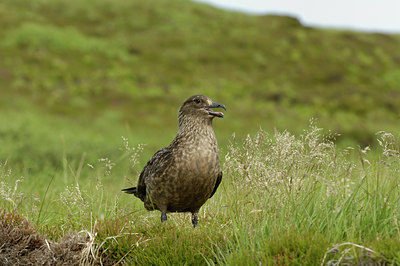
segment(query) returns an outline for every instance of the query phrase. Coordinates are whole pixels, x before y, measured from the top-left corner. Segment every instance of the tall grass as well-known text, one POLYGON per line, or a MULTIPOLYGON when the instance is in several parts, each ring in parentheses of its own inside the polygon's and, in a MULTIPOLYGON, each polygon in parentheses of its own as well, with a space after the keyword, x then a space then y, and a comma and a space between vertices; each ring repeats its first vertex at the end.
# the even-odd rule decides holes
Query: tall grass
POLYGON ((380 133, 381 155, 369 153, 368 147, 359 151, 359 161, 353 160, 349 149, 339 150, 332 141, 330 136, 324 136, 316 126, 311 125, 310 129, 297 137, 287 132, 277 132, 272 136, 261 130, 253 137, 248 136, 242 147, 236 143, 231 144, 224 166, 226 174, 230 180, 230 195, 227 199, 234 208, 232 216, 235 240, 233 246, 239 250, 228 261, 243 262, 247 259, 258 261, 267 261, 283 253, 292 262, 300 262, 308 256, 307 252, 317 243, 316 249, 329 243, 351 242, 360 243, 369 243, 384 239, 399 238, 397 222, 399 216, 398 205, 400 197, 398 179, 399 161, 398 150, 398 139, 387 133, 380 133), (276 250, 275 246, 277 241, 289 241, 283 245, 293 245, 289 242, 295 241, 294 250, 276 250), (297 245, 303 241, 307 243, 302 251, 297 245), (260 249, 270 251, 260 253, 260 249))
MULTIPOLYGON (((399 211, 400 189, 398 180, 400 167, 399 139, 392 134, 381 132, 377 134, 379 148, 372 152, 368 147, 339 149, 335 146, 333 134, 325 134, 312 123, 310 127, 298 136, 285 131, 269 134, 262 130, 255 135, 242 140, 233 138, 224 157, 223 164, 224 177, 221 187, 213 198, 201 209, 198 229, 191 228, 189 214, 172 214, 166 224, 159 224, 158 213, 145 211, 140 201, 118 192, 126 182, 118 169, 119 161, 112 158, 101 158, 96 165, 87 165, 83 156, 76 170, 66 166, 66 175, 73 176, 73 182, 66 186, 55 178, 49 186, 48 193, 37 199, 32 199, 22 191, 24 183, 12 175, 5 162, 0 166, 1 180, 1 207, 9 211, 16 210, 33 220, 40 231, 55 239, 71 231, 84 231, 89 235, 88 246, 83 255, 92 258, 88 262, 110 261, 143 264, 262 264, 292 264, 389 263, 400 264, 400 248, 399 211), (104 185, 104 177, 113 178, 113 182, 104 185), (82 171, 82 167, 89 167, 91 171, 82 171)), ((128 140, 124 137, 121 158, 135 164, 143 147, 130 148, 128 140)))

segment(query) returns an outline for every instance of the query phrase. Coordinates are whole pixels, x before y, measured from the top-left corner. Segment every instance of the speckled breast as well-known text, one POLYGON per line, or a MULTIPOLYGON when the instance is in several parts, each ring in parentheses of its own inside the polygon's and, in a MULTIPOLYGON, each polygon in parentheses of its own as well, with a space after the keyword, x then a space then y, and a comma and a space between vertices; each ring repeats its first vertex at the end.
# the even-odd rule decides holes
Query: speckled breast
POLYGON ((215 185, 217 176, 220 171, 220 166, 219 162, 218 149, 215 144, 215 147, 211 146, 205 148, 204 146, 200 149, 195 148, 190 149, 178 150, 176 156, 176 172, 174 176, 171 176, 170 185, 168 189, 168 194, 172 196, 168 200, 168 211, 191 211, 200 208, 207 200, 211 194, 215 185))

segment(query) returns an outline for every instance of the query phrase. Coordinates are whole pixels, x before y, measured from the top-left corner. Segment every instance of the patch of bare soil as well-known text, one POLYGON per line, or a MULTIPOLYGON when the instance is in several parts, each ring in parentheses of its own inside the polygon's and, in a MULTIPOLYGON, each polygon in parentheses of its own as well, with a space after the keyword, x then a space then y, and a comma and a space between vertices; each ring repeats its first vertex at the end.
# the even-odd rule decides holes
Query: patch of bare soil
POLYGON ((0 265, 70 265, 89 264, 94 265, 98 264, 89 256, 84 257, 84 250, 88 245, 88 241, 87 237, 77 234, 71 234, 64 237, 58 242, 47 240, 45 235, 41 234, 24 218, 14 213, 8 213, 4 210, 0 210, 0 265))

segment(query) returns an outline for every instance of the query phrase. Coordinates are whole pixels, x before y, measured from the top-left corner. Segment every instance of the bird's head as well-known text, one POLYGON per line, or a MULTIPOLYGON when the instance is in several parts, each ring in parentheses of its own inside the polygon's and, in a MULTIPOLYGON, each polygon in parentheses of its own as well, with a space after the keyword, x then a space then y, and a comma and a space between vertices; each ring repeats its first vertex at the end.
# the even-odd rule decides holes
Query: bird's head
POLYGON ((179 110, 178 117, 180 126, 183 120, 190 119, 194 121, 211 121, 215 117, 223 118, 224 114, 221 112, 214 111, 212 108, 222 108, 226 111, 226 108, 224 104, 217 103, 213 102, 210 98, 204 95, 196 95, 187 99, 182 105, 179 110))

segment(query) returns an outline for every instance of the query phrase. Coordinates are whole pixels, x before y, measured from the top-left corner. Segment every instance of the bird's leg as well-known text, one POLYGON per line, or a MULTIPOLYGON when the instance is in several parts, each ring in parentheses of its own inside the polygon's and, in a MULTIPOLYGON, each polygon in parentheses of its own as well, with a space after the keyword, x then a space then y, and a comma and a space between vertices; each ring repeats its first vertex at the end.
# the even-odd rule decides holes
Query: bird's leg
POLYGON ((198 223, 198 219, 197 212, 193 213, 192 214, 192 223, 194 228, 196 228, 198 223))
POLYGON ((167 217, 166 212, 162 212, 161 215, 161 223, 165 222, 166 220, 167 222, 167 217))

